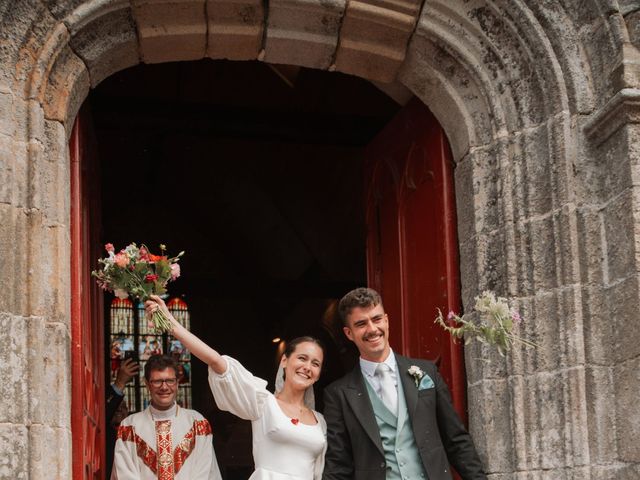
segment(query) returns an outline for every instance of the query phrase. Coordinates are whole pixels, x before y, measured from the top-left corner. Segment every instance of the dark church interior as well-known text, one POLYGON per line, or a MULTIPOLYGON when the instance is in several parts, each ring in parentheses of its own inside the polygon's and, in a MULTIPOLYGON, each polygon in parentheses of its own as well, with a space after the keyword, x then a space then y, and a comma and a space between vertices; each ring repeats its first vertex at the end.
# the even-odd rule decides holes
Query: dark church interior
MULTIPOLYGON (((171 255, 184 250, 181 279, 170 285, 170 294, 182 296, 189 306, 193 332, 222 353, 235 357, 256 375, 272 382, 277 366, 278 345, 274 338, 288 340, 300 335, 315 335, 326 344, 325 366, 316 390, 320 410, 322 387, 352 367, 357 357, 335 323, 334 301, 350 289, 367 284, 363 187, 363 149, 400 108, 397 104, 369 82, 345 75, 261 62, 201 61, 137 66, 107 78, 90 94, 89 103, 100 167, 101 239, 120 248, 133 241, 147 244, 153 252, 163 242, 171 255)), ((205 364, 192 359, 193 406, 212 422, 217 457, 227 480, 246 479, 252 470, 250 424, 217 410, 207 383, 205 364)))

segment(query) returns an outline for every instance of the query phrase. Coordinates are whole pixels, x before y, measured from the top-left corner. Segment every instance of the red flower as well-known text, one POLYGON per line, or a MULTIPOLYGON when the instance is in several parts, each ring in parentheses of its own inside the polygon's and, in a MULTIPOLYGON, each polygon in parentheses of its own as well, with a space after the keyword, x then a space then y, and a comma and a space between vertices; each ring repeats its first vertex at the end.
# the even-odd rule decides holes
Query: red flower
POLYGON ((105 245, 105 250, 108 252, 114 252, 114 245, 112 243, 108 243, 106 244, 105 245))
POLYGON ((292 418, 291 421, 292 424, 297 425, 299 423, 299 419, 295 418, 292 418))
POLYGON ((145 281, 149 283, 156 281, 158 279, 158 275, 156 274, 147 274, 145 277, 145 281))
POLYGON ((167 256, 161 256, 150 254, 148 256, 150 262, 154 263, 162 260, 167 260, 167 256))

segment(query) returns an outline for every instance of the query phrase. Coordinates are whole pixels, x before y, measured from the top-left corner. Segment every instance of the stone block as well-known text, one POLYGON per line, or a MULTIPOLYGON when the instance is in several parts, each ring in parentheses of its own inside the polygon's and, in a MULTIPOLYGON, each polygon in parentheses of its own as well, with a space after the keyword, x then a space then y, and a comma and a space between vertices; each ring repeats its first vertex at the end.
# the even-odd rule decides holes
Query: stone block
POLYGON ((631 150, 629 149, 634 131, 631 127, 625 126, 619 130, 613 135, 597 150, 596 154, 602 166, 601 170, 596 172, 603 178, 602 187, 603 191, 600 196, 603 201, 607 201, 617 196, 625 191, 632 186, 633 181, 632 172, 632 163, 637 164, 640 158, 637 158, 632 162, 631 150))
POLYGON ((568 120, 562 117, 548 125, 544 125, 524 131, 521 135, 515 137, 511 159, 514 175, 512 184, 514 199, 514 215, 518 218, 526 218, 547 213, 564 205, 569 201, 570 195, 569 189, 571 185, 567 170, 567 160, 564 145, 565 141, 562 126, 568 120))
POLYGON ((341 18, 345 8, 345 0, 271 0, 269 4, 269 9, 265 42, 264 61, 271 63, 282 63, 320 69, 327 69, 331 65, 337 45, 341 18))
POLYGON ((38 212, 30 212, 28 219, 28 257, 30 261, 27 281, 21 288, 29 289, 27 312, 32 315, 38 315, 46 317, 49 321, 67 323, 69 314, 68 309, 69 303, 68 294, 70 288, 69 249, 69 224, 48 224, 42 214, 38 212), (57 288, 52 288, 53 284, 57 288))
POLYGON ((263 2, 258 0, 207 0, 208 39, 206 56, 215 59, 224 58, 234 60, 256 60, 262 48, 263 32, 265 21, 265 14, 263 2))
POLYGON ((507 251, 512 245, 507 244, 505 229, 500 229, 486 234, 478 235, 477 240, 477 256, 480 284, 482 288, 492 290, 498 294, 509 291, 509 274, 515 273, 514 265, 509 265, 507 261, 508 252, 507 251))
POLYGON ((513 471, 514 465, 515 446, 511 437, 512 409, 510 390, 506 379, 497 379, 484 381, 468 388, 469 408, 470 415, 469 420, 469 429, 486 471, 493 472, 513 471))
POLYGON ((588 144, 576 159, 575 171, 578 187, 577 192, 580 197, 586 199, 593 205, 598 205, 607 201, 629 188, 632 183, 631 167, 629 160, 629 127, 624 127, 616 130, 601 143, 596 146, 588 144))
POLYGON ((0 423, 8 423, 27 424, 27 407, 28 403, 27 392, 27 385, 24 378, 27 367, 27 346, 28 342, 27 329, 27 324, 24 318, 6 313, 0 313, 0 353, 0 377, 2 381, 0 385, 0 423))
POLYGON ((461 160, 456 163, 454 171, 455 193, 457 225, 457 234, 460 241, 466 241, 471 238, 477 233, 476 228, 477 222, 476 217, 483 213, 475 209, 475 197, 477 191, 475 187, 477 180, 474 175, 474 167, 477 168, 474 162, 475 155, 465 155, 461 160))
POLYGON ((79 25, 77 30, 72 30, 71 46, 76 53, 85 63, 89 71, 91 86, 95 87, 104 79, 116 72, 138 64, 140 61, 138 49, 138 41, 135 23, 130 8, 124 6, 101 16, 93 21, 85 24, 79 25))
POLYGON ((7 204, 0 203, 0 283, 3 287, 3 293, 0 297, 0 312, 24 313, 27 309, 27 292, 28 268, 27 262, 28 254, 28 217, 24 209, 15 207, 7 204))
POLYGON ((537 294, 532 300, 531 304, 525 303, 521 313, 525 319, 514 332, 520 336, 536 344, 536 348, 522 348, 522 367, 526 373, 531 374, 541 371, 554 371, 561 365, 568 367, 581 363, 569 354, 570 344, 570 338, 577 333, 569 328, 570 316, 575 315, 575 311, 568 309, 565 303, 562 290, 558 290, 537 294))
POLYGON ((25 137, 25 142, 33 140, 40 142, 44 142, 45 134, 45 114, 43 106, 37 99, 29 99, 25 104, 25 111, 20 113, 22 114, 28 123, 27 132, 29 137, 25 137))
POLYGON ((569 203, 562 206, 558 211, 554 212, 554 220, 557 224, 558 236, 559 263, 558 264, 559 273, 558 281, 561 286, 574 285, 580 282, 580 264, 579 243, 577 210, 574 203, 569 203))
POLYGON ((461 298, 464 311, 469 311, 473 306, 473 297, 478 294, 481 287, 480 280, 480 273, 477 262, 478 242, 477 238, 473 237, 459 242, 460 264, 459 262, 460 274, 461 298))
POLYGON ((29 416, 32 423, 43 424, 53 427, 66 428, 70 425, 71 385, 70 373, 71 369, 70 358, 70 336, 67 326, 61 323, 49 323, 42 317, 30 317, 28 321, 29 341, 29 363, 28 367, 29 383, 29 416), (51 397, 51 392, 56 392, 55 396, 51 397))
POLYGON ((43 214, 43 221, 47 226, 68 225, 69 221, 70 176, 69 165, 69 157, 65 129, 62 124, 56 121, 45 121, 46 136, 42 143, 34 140, 30 141, 28 146, 29 160, 31 165, 29 182, 30 192, 30 206, 43 214))
POLYGON ((45 93, 45 100, 43 105, 46 119, 62 121, 69 129, 72 124, 81 105, 87 96, 90 88, 90 81, 89 74, 83 61, 75 55, 69 47, 65 47, 58 56, 48 78, 48 83, 45 93))
MULTIPOLYGON (((474 340, 464 346, 466 376, 469 387, 475 386, 487 380, 503 379, 507 376, 508 368, 507 359, 499 354, 496 348, 474 340)), ((470 314, 465 317, 471 321, 476 319, 476 314, 470 314)))
POLYGON ((615 386, 613 380, 612 367, 588 366, 585 370, 586 392, 586 403, 588 427, 590 437, 589 446, 590 456, 593 463, 606 464, 617 456, 616 447, 616 425, 615 408, 612 408, 611 399, 615 397, 615 386))
POLYGON ((201 59, 205 57, 207 36, 207 21, 205 11, 205 0, 132 0, 132 10, 139 34, 140 53, 143 63, 159 63, 173 61, 184 61, 201 59))
POLYGON ((0 136, 0 203, 10 204, 17 207, 23 207, 27 205, 28 197, 28 181, 27 177, 28 173, 26 147, 23 142, 14 141, 12 137, 0 136))
POLYGON ((420 12, 421 2, 414 0, 400 0, 392 3, 379 0, 353 0, 349 2, 343 18, 335 64, 338 71, 359 76, 371 80, 389 83, 394 81, 401 65, 405 58, 407 46, 420 12))
POLYGON ((13 99, 14 97, 12 91, 7 87, 0 84, 0 136, 6 135, 7 136, 13 136, 15 129, 14 116, 13 99))
POLYGON ((634 216, 634 210, 637 204, 632 191, 628 191, 607 204, 603 209, 604 234, 606 245, 606 261, 608 272, 608 284, 615 283, 632 275, 638 270, 638 251, 640 227, 634 216))
MULTIPOLYGON (((522 407, 526 413, 524 430, 526 435, 523 451, 525 456, 524 461, 527 470, 546 470, 561 469, 568 466, 583 465, 588 457, 588 452, 584 447, 587 436, 586 423, 574 424, 576 418, 585 420, 584 396, 581 394, 580 377, 584 375, 582 369, 577 369, 537 374, 525 378, 523 397, 524 401, 522 407)), ((518 468, 523 468, 522 463, 518 468)))
POLYGON ((555 215, 547 215, 525 223, 519 224, 517 228, 518 248, 519 253, 518 260, 519 286, 522 291, 532 294, 537 291, 554 289, 559 286, 559 263, 561 259, 559 240, 559 224, 555 215))
POLYGON ((466 174, 468 178, 461 185, 456 178, 456 193, 458 210, 473 208, 475 222, 472 226, 468 224, 468 215, 461 216, 465 224, 461 224, 462 230, 458 235, 461 240, 473 234, 492 232, 502 226, 505 219, 503 213, 504 173, 501 168, 501 164, 507 160, 509 154, 507 143, 500 141, 483 148, 476 149, 464 159, 468 164, 460 173, 454 172, 457 178, 461 174, 466 174), (474 197, 469 199, 470 189, 474 197), (461 204, 461 200, 465 200, 465 204, 461 204))
POLYGON ((606 289, 607 308, 604 320, 608 329, 608 333, 612 338, 613 351, 612 355, 617 362, 620 362, 640 356, 640 330, 638 326, 638 306, 640 295, 639 279, 637 275, 634 275, 606 289))
POLYGON ((615 333, 616 323, 611 316, 609 296, 609 292, 602 288, 594 286, 594 287, 582 287, 582 311, 584 327, 585 360, 587 364, 599 365, 612 365, 616 353, 614 347, 616 338, 615 333))
POLYGON ((638 442, 638 433, 640 429, 640 412, 638 408, 638 398, 640 398, 640 356, 617 365, 614 369, 615 397, 616 435, 619 461, 638 464, 640 460, 640 442, 638 442))
POLYGON ((0 457, 0 478, 16 480, 27 480, 31 478, 29 474, 29 467, 30 457, 28 431, 25 425, 6 423, 0 423, 0 443, 2 454, 0 457))
POLYGON ((601 285, 605 282, 604 259, 604 246, 602 234, 604 230, 603 219, 599 208, 595 207, 584 206, 576 210, 578 243, 577 243, 581 276, 580 281, 588 285, 601 285))
POLYGON ((29 429, 29 478, 34 479, 46 479, 50 478, 63 479, 71 478, 71 463, 72 459, 71 436, 71 430, 67 427, 52 427, 48 425, 32 425, 29 429))

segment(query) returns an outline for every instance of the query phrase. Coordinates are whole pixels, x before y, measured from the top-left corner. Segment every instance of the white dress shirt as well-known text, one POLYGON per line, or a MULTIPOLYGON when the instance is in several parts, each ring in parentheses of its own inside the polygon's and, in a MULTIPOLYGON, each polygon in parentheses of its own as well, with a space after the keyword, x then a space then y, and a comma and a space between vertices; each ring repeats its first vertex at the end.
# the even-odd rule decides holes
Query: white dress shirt
MULTIPOLYGON (((378 375, 376 375, 376 370, 379 363, 366 360, 360 357, 359 361, 361 370, 365 379, 366 379, 380 398, 382 398, 381 391, 380 379, 378 375)), ((388 365, 390 374, 394 381, 394 385, 397 387, 397 366, 394 353, 391 349, 388 357, 382 362, 388 365)))

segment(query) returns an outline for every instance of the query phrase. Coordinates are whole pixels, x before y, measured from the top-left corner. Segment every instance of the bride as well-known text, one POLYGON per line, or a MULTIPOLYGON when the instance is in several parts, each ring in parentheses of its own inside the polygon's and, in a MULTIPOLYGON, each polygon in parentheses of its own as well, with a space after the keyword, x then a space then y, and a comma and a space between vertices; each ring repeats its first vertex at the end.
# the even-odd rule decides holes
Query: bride
POLYGON ((153 296, 144 304, 148 315, 159 309, 168 317, 173 327, 170 333, 197 357, 209 365, 209 384, 218 407, 252 422, 254 471, 249 480, 320 480, 324 463, 324 454, 326 450, 326 424, 322 415, 314 410, 313 385, 318 379, 321 371, 324 353, 319 341, 311 337, 299 337, 289 342, 281 359, 276 382, 275 395, 266 390, 267 381, 254 376, 232 357, 221 355, 198 338, 175 320, 160 297, 153 296))

